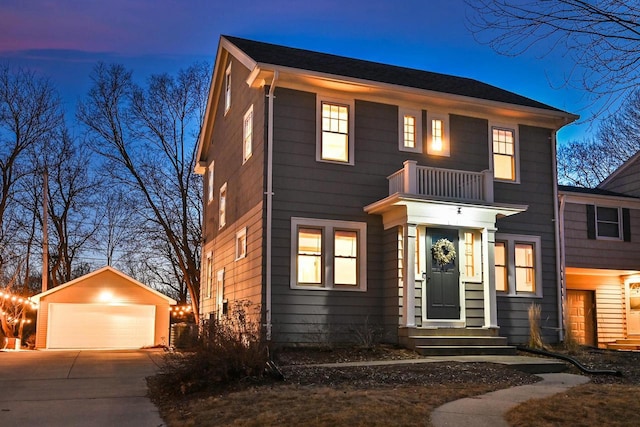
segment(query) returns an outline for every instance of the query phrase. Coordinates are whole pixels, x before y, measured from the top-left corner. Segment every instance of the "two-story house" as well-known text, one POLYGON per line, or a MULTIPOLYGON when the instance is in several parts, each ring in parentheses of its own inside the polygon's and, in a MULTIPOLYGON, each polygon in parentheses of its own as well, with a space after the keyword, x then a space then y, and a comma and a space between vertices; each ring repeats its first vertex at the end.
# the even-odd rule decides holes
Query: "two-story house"
POLYGON ((640 152, 625 163, 594 189, 565 186, 559 186, 559 201, 563 263, 566 267, 562 285, 566 295, 566 325, 578 343, 585 345, 624 349, 640 349, 640 152))
POLYGON ((529 335, 528 309, 533 302, 541 306, 545 340, 556 343, 561 323, 561 307, 555 157, 556 131, 578 117, 571 114, 480 81, 225 36, 220 39, 197 157, 197 172, 204 175, 204 233, 201 306, 203 320, 225 314, 236 301, 247 301, 258 307, 266 339, 278 344, 339 343, 354 341, 355 337, 381 332, 383 341, 430 347, 435 352, 447 352, 455 337, 477 336, 474 342, 459 340, 472 352, 485 352, 484 344, 525 343, 529 335))

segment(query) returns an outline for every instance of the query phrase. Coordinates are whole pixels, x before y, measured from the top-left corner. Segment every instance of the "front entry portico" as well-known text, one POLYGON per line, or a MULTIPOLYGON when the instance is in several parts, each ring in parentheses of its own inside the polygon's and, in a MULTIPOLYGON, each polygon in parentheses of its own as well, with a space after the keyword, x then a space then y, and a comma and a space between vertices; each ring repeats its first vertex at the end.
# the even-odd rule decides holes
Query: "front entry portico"
POLYGON ((493 174, 446 170, 436 171, 458 177, 445 182, 479 182, 469 192, 431 185, 430 168, 425 168, 425 172, 416 173, 416 168, 423 168, 408 160, 403 170, 389 177, 391 195, 363 208, 367 213, 382 216, 384 230, 398 229, 398 251, 389 256, 397 256, 400 311, 399 328, 448 328, 497 328, 494 250, 497 218, 514 215, 527 210, 528 206, 494 203, 492 191, 493 174), (437 265, 432 256, 431 246, 440 238, 445 238, 455 246, 456 259, 448 265, 437 265), (473 235, 471 243, 461 241, 461 236, 473 235), (469 265, 470 261, 474 263, 475 273, 469 265), (471 322, 469 316, 475 316, 471 322))

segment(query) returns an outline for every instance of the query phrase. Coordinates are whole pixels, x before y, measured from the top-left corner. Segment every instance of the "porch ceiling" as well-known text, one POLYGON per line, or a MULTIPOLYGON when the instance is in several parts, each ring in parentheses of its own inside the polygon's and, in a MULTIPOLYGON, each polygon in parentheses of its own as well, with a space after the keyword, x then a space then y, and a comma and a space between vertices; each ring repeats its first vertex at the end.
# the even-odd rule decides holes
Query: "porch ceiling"
POLYGON ((440 200, 435 198, 396 193, 388 197, 364 207, 365 212, 382 216, 385 229, 408 223, 457 227, 482 228, 493 228, 497 218, 509 216, 523 212, 528 209, 528 205, 502 204, 498 203, 482 204, 456 201, 440 200))

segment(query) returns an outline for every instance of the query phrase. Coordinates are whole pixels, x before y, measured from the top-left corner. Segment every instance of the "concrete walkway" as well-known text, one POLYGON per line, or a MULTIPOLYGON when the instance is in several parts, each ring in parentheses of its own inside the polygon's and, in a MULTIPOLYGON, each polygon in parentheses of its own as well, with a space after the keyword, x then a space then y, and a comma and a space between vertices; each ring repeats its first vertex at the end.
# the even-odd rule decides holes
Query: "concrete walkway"
POLYGON ((453 401, 435 409, 431 416, 431 422, 436 427, 456 427, 460 426, 477 427, 509 427, 503 417, 505 413, 512 408, 528 400, 542 398, 561 393, 570 388, 588 382, 589 378, 585 376, 561 373, 549 373, 547 374, 537 374, 544 380, 537 383, 500 390, 483 395, 453 401))
POLYGON ((68 427, 82 426, 101 427, 156 427, 164 425, 156 407, 147 396, 147 386, 145 378, 156 373, 163 352, 156 350, 123 350, 119 351, 26 351, 0 352, 0 427, 29 426, 68 427))

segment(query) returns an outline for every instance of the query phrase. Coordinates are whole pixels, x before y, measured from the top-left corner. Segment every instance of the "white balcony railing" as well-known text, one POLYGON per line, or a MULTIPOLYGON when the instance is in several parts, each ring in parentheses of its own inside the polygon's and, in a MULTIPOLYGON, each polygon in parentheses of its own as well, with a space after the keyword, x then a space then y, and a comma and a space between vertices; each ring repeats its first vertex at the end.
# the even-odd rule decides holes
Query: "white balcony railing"
POLYGON ((473 172, 420 166, 414 161, 406 160, 403 168, 388 177, 389 185, 389 194, 400 193, 427 196, 461 201, 493 203, 493 175, 491 171, 473 172))

